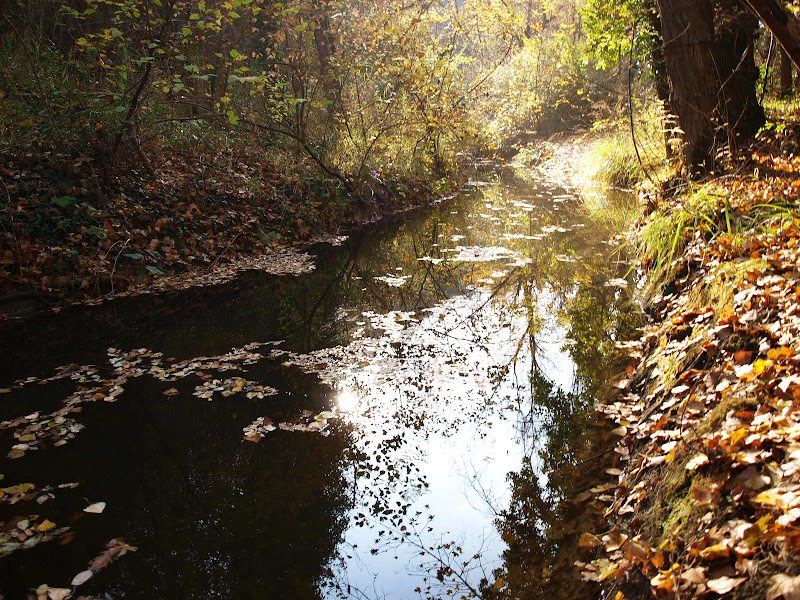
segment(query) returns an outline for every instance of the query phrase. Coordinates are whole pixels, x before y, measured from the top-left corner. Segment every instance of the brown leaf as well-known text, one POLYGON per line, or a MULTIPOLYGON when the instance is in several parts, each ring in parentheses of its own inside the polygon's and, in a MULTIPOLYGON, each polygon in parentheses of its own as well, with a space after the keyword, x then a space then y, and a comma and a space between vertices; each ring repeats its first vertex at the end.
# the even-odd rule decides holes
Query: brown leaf
POLYGON ((684 580, 697 585, 701 584, 705 584, 707 580, 705 573, 706 569, 703 567, 692 567, 694 568, 687 569, 681 573, 680 577, 684 580))
POLYGON ((717 490, 709 486, 707 486, 696 484, 692 489, 692 497, 698 505, 703 506, 711 505, 715 503, 717 498, 717 490))
POLYGON ((708 589, 722 595, 727 593, 743 583, 747 578, 743 577, 735 578, 724 576, 716 579, 710 580, 706 583, 708 589))
POLYGON ((581 548, 591 548, 603 545, 602 544, 602 541, 596 536, 585 531, 581 536, 577 545, 581 548))
POLYGON ((800 600, 800 576, 793 577, 785 574, 777 574, 770 578, 771 586, 766 593, 766 600, 775 600, 781 596, 786 600, 800 600))

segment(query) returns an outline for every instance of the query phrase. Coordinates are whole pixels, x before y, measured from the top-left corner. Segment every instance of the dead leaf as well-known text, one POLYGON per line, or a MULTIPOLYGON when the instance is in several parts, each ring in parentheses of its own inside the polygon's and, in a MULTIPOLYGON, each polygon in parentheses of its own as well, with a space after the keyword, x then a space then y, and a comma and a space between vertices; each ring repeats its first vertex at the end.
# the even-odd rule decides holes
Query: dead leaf
POLYGON ((688 470, 692 471, 697 469, 709 463, 709 458, 706 454, 702 453, 697 453, 693 458, 689 460, 685 467, 687 471, 688 470))
POLYGON ((91 570, 87 569, 79 573, 73 578, 71 582, 71 586, 76 587, 81 585, 93 577, 93 573, 91 570))
POLYGON ((777 574, 770 578, 771 586, 766 593, 766 600, 775 600, 781 596, 786 600, 800 600, 800 575, 792 577, 786 574, 777 574))
POLYGON ((720 595, 726 594, 744 582, 748 579, 744 577, 734 578, 724 576, 706 582, 708 589, 715 592, 720 595))
POLYGON ((602 545, 602 541, 596 536, 585 531, 581 536, 579 540, 578 546, 581 548, 590 548, 597 547, 602 545))
POLYGON ((98 502, 89 505, 82 510, 87 513, 99 514, 103 512, 106 506, 106 502, 98 502))
POLYGON ((703 567, 692 567, 694 568, 687 569, 681 573, 680 577, 684 580, 697 585, 701 584, 705 584, 707 580, 705 573, 706 569, 703 567))
POLYGON ((717 490, 711 487, 698 484, 692 487, 692 496, 696 503, 701 506, 713 505, 716 501, 717 495, 717 490))
POLYGON ((52 522, 47 519, 45 519, 42 523, 38 525, 35 529, 41 532, 45 532, 50 530, 54 528, 56 524, 52 522))

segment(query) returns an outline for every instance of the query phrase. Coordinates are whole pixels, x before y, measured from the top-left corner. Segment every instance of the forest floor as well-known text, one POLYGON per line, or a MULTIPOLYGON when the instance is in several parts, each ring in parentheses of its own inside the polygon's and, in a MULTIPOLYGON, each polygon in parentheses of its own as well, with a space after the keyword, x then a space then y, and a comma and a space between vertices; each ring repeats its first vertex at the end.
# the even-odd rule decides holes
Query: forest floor
POLYGON ((245 269, 258 269, 274 273, 291 273, 308 269, 310 264, 302 249, 317 241, 328 241, 358 223, 374 220, 430 201, 435 193, 425 182, 412 182, 376 199, 353 201, 331 197, 323 182, 311 182, 294 175, 284 166, 270 163, 260 155, 229 151, 202 155, 161 153, 172 158, 151 162, 159 166, 150 172, 129 170, 114 177, 111 183, 94 169, 49 157, 0 157, 0 197, 4 199, 0 213, 0 318, 23 314, 35 309, 56 308, 68 302, 96 303, 110 297, 226 281, 245 269))
POLYGON ((585 580, 602 582, 609 598, 767 598, 800 599, 800 332, 800 158, 791 153, 796 133, 790 129, 761 141, 735 171, 670 195, 630 235, 630 244, 638 249, 645 278, 642 293, 649 322, 640 339, 620 344, 631 353, 631 363, 617 399, 599 407, 615 424, 616 446, 607 481, 598 481, 577 499, 605 513, 604 529, 582 533, 579 564, 585 580))

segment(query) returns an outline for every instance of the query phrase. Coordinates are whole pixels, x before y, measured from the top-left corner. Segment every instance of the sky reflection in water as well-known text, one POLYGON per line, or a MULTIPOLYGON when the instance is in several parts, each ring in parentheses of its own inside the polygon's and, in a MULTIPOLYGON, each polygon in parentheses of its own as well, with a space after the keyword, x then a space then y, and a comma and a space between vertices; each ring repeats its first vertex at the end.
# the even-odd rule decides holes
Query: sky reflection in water
MULTIPOLYGON (((581 212, 577 196, 541 182, 525 183, 504 175, 449 203, 383 231, 355 236, 345 247, 320 251, 316 272, 293 278, 251 276, 214 288, 71 312, 9 330, 2 377, 51 377, 58 364, 74 363, 73 372, 96 372, 99 381, 121 388, 111 403, 81 398, 80 413, 69 414, 82 428, 60 448, 45 445, 3 465, 4 486, 30 481, 39 486, 78 481, 78 488, 57 491, 40 506, 33 497, 15 504, 0 503, 0 521, 9 522, 34 512, 73 529, 74 540, 64 546, 50 540, 0 559, 0 592, 16 598, 43 583, 64 586, 114 537, 139 547, 98 572, 79 591, 133 597, 409 598, 475 590, 503 564, 504 545, 495 520, 513 495, 507 476, 530 458, 542 486, 551 478, 541 451, 557 428, 533 401, 540 375, 564 389, 587 389, 607 376, 604 357, 613 346, 624 294, 603 284, 626 274, 608 242, 611 227, 581 212), (245 353, 260 353, 244 371, 226 371, 223 358, 231 348, 283 340, 279 346, 254 346, 245 353), (75 519, 88 500, 108 502, 103 514, 75 519), (258 421, 265 432, 259 444, 243 441, 243 429, 258 421)), ((4 398, 2 419, 15 419, 35 409, 45 416, 84 384, 67 378, 20 385, 4 398)), ((22 424, 0 431, 5 449, 16 443, 22 424)))

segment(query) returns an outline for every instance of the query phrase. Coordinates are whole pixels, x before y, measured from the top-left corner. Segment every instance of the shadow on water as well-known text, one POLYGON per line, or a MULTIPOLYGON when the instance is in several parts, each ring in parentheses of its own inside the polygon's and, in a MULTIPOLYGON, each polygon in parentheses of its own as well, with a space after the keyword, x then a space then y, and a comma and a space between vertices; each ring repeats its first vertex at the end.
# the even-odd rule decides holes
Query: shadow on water
POLYGON ((0 505, 0 593, 18 598, 42 584, 65 588, 116 537, 138 548, 97 569, 79 592, 117 597, 227 598, 392 598, 461 596, 536 598, 548 593, 561 541, 575 521, 576 474, 588 471, 580 459, 587 411, 625 359, 617 345, 638 325, 623 278, 627 269, 609 240, 616 225, 582 210, 577 195, 544 183, 522 183, 503 173, 470 193, 384 228, 359 232, 342 246, 315 248, 316 271, 302 276, 273 277, 252 272, 224 285, 124 300, 94 308, 73 307, 38 319, 0 324, 0 449, 11 457, 3 460, 0 505), (101 514, 84 513, 85 506, 102 500, 107 506, 101 514))

